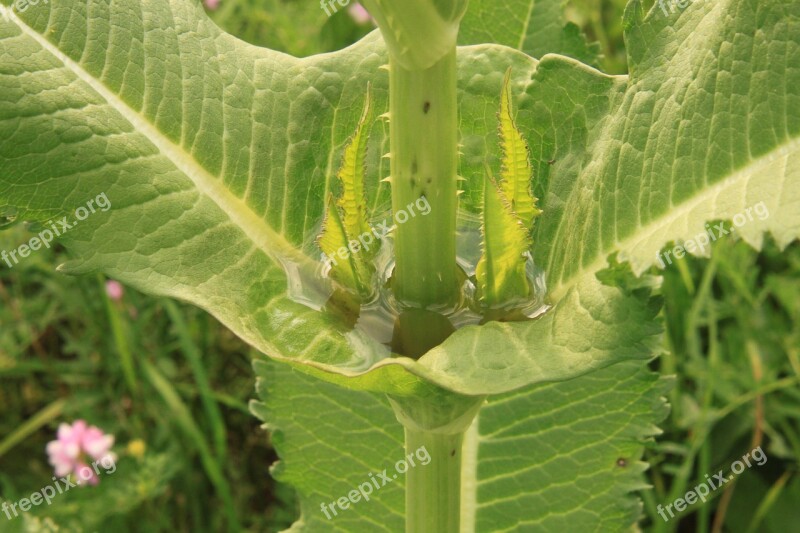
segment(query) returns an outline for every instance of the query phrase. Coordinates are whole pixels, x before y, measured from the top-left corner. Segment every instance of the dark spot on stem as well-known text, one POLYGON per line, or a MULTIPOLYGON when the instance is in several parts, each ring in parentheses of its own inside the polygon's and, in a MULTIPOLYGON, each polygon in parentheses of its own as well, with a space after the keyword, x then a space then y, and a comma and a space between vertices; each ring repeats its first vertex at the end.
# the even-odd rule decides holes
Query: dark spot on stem
POLYGON ((426 181, 426 183, 430 184, 431 182, 432 184, 432 177, 428 177, 426 181))
POLYGON ((423 106, 423 111, 426 115, 428 113, 431 105, 429 101, 426 101, 423 106))
POLYGON ((454 457, 456 453, 456 451, 454 448, 451 452, 451 457, 454 457))

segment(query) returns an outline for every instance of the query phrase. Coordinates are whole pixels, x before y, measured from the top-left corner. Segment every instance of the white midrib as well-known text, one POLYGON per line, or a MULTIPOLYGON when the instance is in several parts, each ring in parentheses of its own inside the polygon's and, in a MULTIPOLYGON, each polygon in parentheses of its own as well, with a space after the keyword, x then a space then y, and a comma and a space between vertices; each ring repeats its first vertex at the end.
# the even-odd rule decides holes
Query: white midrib
POLYGON ((529 0, 529 4, 527 13, 521 33, 517 48, 518 50, 522 51, 523 47, 527 34, 528 29, 532 16, 532 14, 536 0, 529 0))
POLYGON ((288 262, 302 265, 308 262, 307 258, 280 234, 276 232, 242 200, 234 195, 223 185, 222 181, 203 168, 181 147, 166 137, 148 121, 104 85, 38 33, 21 21, 11 10, 0 4, 0 14, 15 23, 23 33, 36 41, 42 48, 62 62, 64 66, 105 100, 107 104, 119 113, 131 124, 135 131, 145 137, 186 176, 190 179, 200 193, 211 199, 252 242, 278 264, 284 265, 288 262))
MULTIPOLYGON (((796 151, 800 150, 800 138, 793 138, 760 157, 755 159, 726 178, 707 188, 695 196, 679 205, 673 207, 663 216, 655 219, 643 226, 637 231, 597 256, 593 262, 577 271, 573 276, 554 288, 549 297, 555 302, 559 301, 583 276, 592 275, 607 266, 607 256, 615 250, 623 253, 654 234, 665 225, 669 225, 678 219, 683 218, 700 204, 707 202, 721 191, 747 180, 757 172, 775 161, 796 151)), ((655 250, 652 256, 652 260, 644 263, 632 265, 637 276, 656 262, 655 250)), ((724 216, 717 213, 709 213, 709 219, 724 216)), ((675 234, 676 239, 682 237, 675 234)), ((625 260, 624 256, 619 259, 625 260)), ((666 242, 659 245, 663 246, 666 242)))

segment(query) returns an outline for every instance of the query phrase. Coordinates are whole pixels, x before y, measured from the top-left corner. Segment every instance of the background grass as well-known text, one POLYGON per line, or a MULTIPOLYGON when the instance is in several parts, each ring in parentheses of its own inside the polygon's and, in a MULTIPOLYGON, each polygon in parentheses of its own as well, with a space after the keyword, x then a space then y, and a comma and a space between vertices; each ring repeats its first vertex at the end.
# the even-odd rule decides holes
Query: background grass
MULTIPOLYGON (((107 297, 104 277, 65 277, 53 269, 67 258, 57 245, 53 250, 40 251, 11 270, 0 264, 0 501, 16 501, 45 485, 53 475, 43 450, 60 422, 82 418, 116 435, 120 465, 133 464, 101 479, 102 490, 71 491, 46 508, 51 519, 40 520, 42 508, 24 515, 30 530, 151 532, 156 531, 277 531, 288 527, 297 515, 293 492, 271 480, 267 472, 275 457, 266 434, 246 407, 254 392, 250 349, 202 311, 128 290, 120 302, 107 297)), ((688 258, 676 262, 662 273, 667 355, 653 362, 653 369, 676 377, 670 400, 673 407, 662 436, 648 448, 650 490, 643 491, 644 531, 678 531, 783 532, 800 525, 798 462, 800 453, 800 244, 781 252, 769 241, 760 254, 733 238, 716 241, 711 260, 688 258), (768 462, 745 471, 735 483, 713 493, 706 505, 694 505, 678 518, 665 523, 656 511, 758 445, 767 452, 768 462)), ((355 22, 344 8, 329 19, 316 2, 293 0, 223 0, 210 16, 225 29, 250 42, 302 56, 342 48, 370 31, 372 26, 355 22)), ((626 72, 621 20, 623 0, 575 0, 568 5, 569 16, 602 48, 601 69, 611 73, 626 72)), ((0 232, 0 249, 13 249, 30 237, 25 227, 19 226, 0 232)), ((0 514, 0 532, 13 530, 0 514)))

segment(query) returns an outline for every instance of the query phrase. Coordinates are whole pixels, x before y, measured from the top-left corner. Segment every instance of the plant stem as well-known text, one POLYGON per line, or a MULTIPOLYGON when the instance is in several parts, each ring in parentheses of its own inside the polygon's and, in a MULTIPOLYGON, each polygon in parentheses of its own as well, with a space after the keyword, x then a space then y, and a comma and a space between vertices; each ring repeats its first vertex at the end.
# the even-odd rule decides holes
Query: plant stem
POLYGON ((430 462, 426 465, 419 464, 408 471, 406 481, 406 533, 458 533, 460 516, 461 466, 461 453, 463 433, 453 434, 444 434, 405 428, 406 454, 411 455, 424 447, 430 457, 430 462))
POLYGON ((405 445, 407 457, 414 457, 418 464, 406 473, 406 533, 458 533, 460 525, 462 443, 464 436, 484 402, 485 397, 464 396, 436 388, 418 396, 394 397, 389 398, 395 414, 405 429, 405 445), (430 457, 428 464, 422 465, 419 460, 422 447, 430 457))
POLYGON ((395 233, 396 264, 392 284, 395 297, 404 307, 435 308, 449 308, 457 302, 459 292, 456 262, 457 148, 456 51, 454 47, 428 69, 407 70, 394 58, 390 58, 390 127, 392 206, 397 226, 395 233), (409 215, 405 222, 398 218, 402 211, 409 215))

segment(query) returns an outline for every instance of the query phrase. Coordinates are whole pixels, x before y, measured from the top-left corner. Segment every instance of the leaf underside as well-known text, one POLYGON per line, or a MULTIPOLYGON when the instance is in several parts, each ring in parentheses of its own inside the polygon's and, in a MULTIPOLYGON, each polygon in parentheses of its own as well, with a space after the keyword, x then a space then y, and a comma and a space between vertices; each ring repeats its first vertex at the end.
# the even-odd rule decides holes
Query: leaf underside
MULTIPOLYGON (((625 362, 567 382, 533 386, 489 399, 465 437, 462 504, 462 532, 590 530, 621 531, 628 529, 640 516, 640 505, 630 493, 643 488, 643 443, 657 433, 656 425, 668 412, 663 397, 669 384, 638 362, 625 362)), ((374 492, 369 502, 360 501, 328 520, 320 505, 332 503, 384 470, 392 477, 395 463, 404 457, 403 433, 384 395, 348 390, 320 381, 272 361, 255 361, 260 401, 252 403, 252 411, 268 425, 280 460, 273 468, 274 477, 293 486, 300 496, 301 516, 293 531, 402 531, 404 522, 404 476, 374 492)))
MULTIPOLYGON (((467 394, 495 394, 538 383, 567 379, 630 358, 651 358, 658 331, 653 303, 600 283, 595 276, 614 252, 638 274, 655 263, 657 251, 667 242, 693 237, 710 220, 731 218, 761 201, 771 214, 738 228, 737 235, 758 247, 766 231, 783 247, 800 233, 800 70, 793 68, 800 53, 800 5, 780 0, 696 3, 667 17, 658 11, 645 16, 640 1, 630 3, 625 19, 631 77, 606 76, 571 59, 547 54, 539 61, 497 44, 468 47, 459 50, 459 91, 463 176, 482 176, 485 161, 499 162, 494 113, 506 70, 512 67, 511 90, 517 104, 516 123, 529 142, 535 194, 547 215, 536 223, 534 261, 545 272, 551 310, 536 321, 464 327, 417 361, 394 356, 366 332, 344 328, 321 310, 329 293, 309 279, 318 265, 316 240, 343 146, 357 127, 368 81, 376 109, 387 107, 386 54, 376 34, 341 52, 300 59, 253 47, 220 32, 195 2, 180 0, 140 4, 117 1, 98 3, 54 0, 0 20, 0 208, 16 210, 19 220, 46 220, 67 215, 104 191, 114 206, 81 222, 61 239, 76 258, 62 269, 77 273, 100 270, 139 289, 188 301, 205 309, 260 351, 328 380, 355 389, 414 395, 432 384, 467 394)), ((475 214, 481 210, 482 180, 470 178, 461 197, 462 210, 475 214)), ((365 186, 368 206, 388 205, 388 185, 368 182, 365 186)), ((385 130, 366 163, 384 176, 385 130)))
POLYGON ((485 43, 498 43, 521 51, 533 57, 539 58, 549 53, 557 53, 574 58, 588 65, 598 66, 600 47, 598 43, 589 43, 579 27, 567 21, 565 14, 566 0, 471 0, 469 9, 464 17, 459 35, 459 44, 466 45, 485 43))
MULTIPOLYGON (((631 77, 609 77, 570 59, 545 53, 564 49, 525 45, 537 20, 513 19, 515 31, 507 31, 507 19, 486 16, 490 4, 517 11, 515 0, 473 3, 465 19, 462 42, 477 43, 481 32, 542 57, 540 61, 498 44, 459 49, 459 93, 463 176, 481 176, 487 160, 499 166, 495 113, 506 70, 511 66, 510 90, 517 104, 516 124, 529 143, 535 195, 546 215, 536 223, 534 262, 546 272, 551 311, 533 322, 465 327, 417 361, 394 357, 368 335, 336 325, 297 277, 307 266, 302 257, 318 253, 315 243, 343 148, 358 125, 366 83, 371 84, 375 109, 387 107, 386 53, 376 33, 342 52, 301 59, 250 46, 223 33, 189 0, 137 3, 54 0, 0 20, 0 213, 15 212, 17 219, 43 221, 68 215, 104 191, 114 207, 94 214, 61 238, 76 259, 62 268, 77 273, 100 270, 143 291, 182 299, 204 308, 257 349, 294 367, 258 363, 264 406, 253 407, 272 427, 282 461, 274 473, 297 488, 304 508, 300 529, 396 531, 402 527, 402 482, 383 488, 370 505, 355 506, 337 522, 326 521, 318 506, 346 494, 370 472, 379 472, 400 457, 402 434, 380 392, 423 395, 430 383, 468 394, 494 394, 467 439, 464 479, 476 489, 464 496, 466 531, 569 530, 577 524, 616 530, 631 525, 639 511, 627 493, 639 486, 641 445, 663 415, 662 386, 642 364, 659 349, 658 303, 597 281, 610 255, 629 261, 637 274, 652 266, 662 245, 698 235, 708 220, 730 219, 761 201, 770 213, 737 228, 737 235, 758 248, 767 231, 784 247, 800 233, 800 4, 781 0, 696 2, 675 14, 645 13, 640 1, 630 3, 625 20, 631 77), (310 373, 353 390, 335 387, 299 372, 310 373)), ((473 216, 481 211, 482 179, 464 181, 460 207, 473 216)), ((386 131, 366 155, 366 166, 385 176, 386 131)), ((388 204, 387 184, 364 182, 368 207, 388 204)), ((557 2, 526 2, 532 14, 557 2)))

